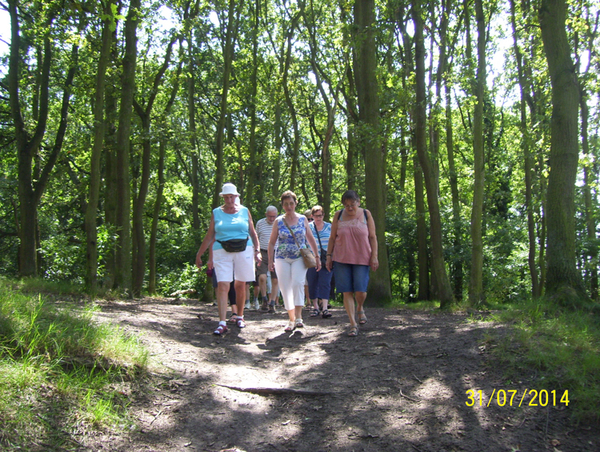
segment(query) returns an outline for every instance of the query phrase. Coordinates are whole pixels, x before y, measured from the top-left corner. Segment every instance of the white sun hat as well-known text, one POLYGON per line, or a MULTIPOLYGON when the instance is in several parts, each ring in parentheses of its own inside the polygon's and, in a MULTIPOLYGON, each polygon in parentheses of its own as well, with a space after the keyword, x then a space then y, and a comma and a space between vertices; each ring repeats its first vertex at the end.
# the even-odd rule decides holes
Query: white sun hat
POLYGON ((225 183, 222 188, 222 192, 219 195, 222 197, 226 195, 232 195, 239 196, 239 194, 235 185, 231 183, 225 183))

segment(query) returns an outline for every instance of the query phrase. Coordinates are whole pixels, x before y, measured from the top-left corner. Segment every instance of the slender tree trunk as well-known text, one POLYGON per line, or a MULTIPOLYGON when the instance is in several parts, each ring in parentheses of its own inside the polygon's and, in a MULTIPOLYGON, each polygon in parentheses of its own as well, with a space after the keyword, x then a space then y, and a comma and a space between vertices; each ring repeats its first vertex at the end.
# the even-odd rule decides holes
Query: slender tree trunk
POLYGON ((170 63, 172 48, 175 42, 176 38, 172 38, 167 48, 164 61, 154 78, 152 89, 145 108, 133 99, 134 108, 141 120, 142 126, 142 168, 138 193, 134 205, 133 219, 134 243, 133 278, 133 296, 140 297, 143 287, 146 265, 146 245, 143 216, 149 186, 151 169, 150 164, 152 150, 151 139, 151 115, 154 103, 165 73, 170 63))
POLYGON ((289 85, 289 72, 292 60, 293 35, 297 24, 297 16, 292 19, 286 38, 287 43, 284 63, 282 84, 284 93, 284 97, 291 117, 294 135, 293 140, 291 160, 290 179, 290 190, 295 191, 298 180, 299 154, 301 139, 299 124, 297 112, 292 97, 289 85))
POLYGON ((219 204, 219 193, 224 181, 224 152, 225 132, 228 108, 228 96, 234 55, 235 41, 241 8, 244 2, 241 0, 237 2, 234 0, 230 0, 229 4, 227 29, 225 39, 224 52, 223 56, 224 60, 222 90, 219 117, 217 125, 216 147, 215 151, 216 155, 216 165, 215 190, 213 198, 213 208, 219 204))
POLYGON ((255 0, 254 23, 252 33, 252 70, 250 84, 249 114, 250 122, 249 155, 249 166, 247 170, 248 175, 246 189, 243 197, 245 200, 245 204, 248 208, 254 205, 255 193, 255 186, 259 170, 258 157, 258 153, 256 141, 257 116, 256 111, 256 102, 258 82, 258 54, 259 48, 258 44, 259 22, 261 7, 261 0, 255 0))
MULTIPOLYGON (((89 293, 93 295, 97 292, 98 249, 97 238, 97 228, 98 208, 101 178, 101 158, 104 145, 105 123, 104 115, 106 76, 107 67, 110 61, 110 55, 112 38, 110 28, 110 22, 107 17, 103 23, 101 43, 101 50, 98 62, 96 78, 94 105, 94 140, 90 162, 90 177, 88 201, 86 206, 85 217, 86 245, 86 280, 89 293)), ((111 14, 111 2, 106 2, 104 8, 104 15, 111 14)))
POLYGON ((416 299, 420 301, 429 300, 431 296, 429 272, 429 256, 427 226, 427 208, 425 198, 425 191, 423 183, 423 173, 416 155, 413 162, 414 172, 415 201, 417 232, 418 290, 416 299))
POLYGON ((531 280, 531 290, 533 299, 539 297, 541 294, 536 261, 536 235, 534 215, 533 192, 532 188, 534 167, 531 149, 530 126, 534 121, 527 121, 527 98, 531 85, 526 76, 526 72, 524 68, 523 56, 519 47, 518 40, 516 12, 515 7, 515 1, 511 0, 511 20, 512 26, 514 47, 515 51, 521 96, 520 109, 520 124, 522 136, 522 146, 524 153, 525 191, 525 203, 527 211, 528 237, 529 247, 528 262, 531 280))
POLYGON ((366 203, 372 214, 376 226, 378 245, 379 270, 373 273, 369 285, 369 298, 379 303, 388 303, 391 299, 391 282, 385 233, 386 197, 386 182, 385 159, 381 138, 381 130, 379 118, 380 113, 379 108, 378 85, 376 76, 377 66, 374 26, 374 0, 355 0, 354 9, 355 31, 356 29, 354 69, 359 108, 359 144, 364 151, 365 159, 365 173, 369 175, 369 183, 365 185, 366 203))
MULTIPOLYGON (((586 230, 589 244, 588 249, 589 263, 587 267, 591 298, 596 302, 598 299, 598 247, 596 243, 596 219, 594 205, 592 198, 592 185, 596 179, 596 175, 593 170, 594 163, 584 166, 584 191, 585 213, 586 230)), ((584 155, 590 156, 588 133, 589 109, 587 103, 587 94, 583 91, 580 98, 582 121, 581 120, 582 150, 584 155)))
POLYGON ((547 193, 547 206, 546 210, 548 242, 547 249, 547 270, 546 293, 558 303, 575 304, 587 298, 581 279, 576 267, 575 232, 575 185, 578 162, 578 126, 579 92, 577 76, 571 57, 571 51, 566 31, 567 6, 565 0, 542 0, 539 16, 542 38, 547 61, 552 88, 552 101, 550 171, 547 193))
POLYGON ((452 210, 454 237, 453 236, 454 259, 452 266, 452 274, 453 290, 456 300, 460 301, 463 297, 463 284, 464 276, 463 272, 462 241, 462 235, 461 208, 458 187, 458 174, 455 163, 452 120, 451 89, 447 83, 445 87, 446 97, 446 147, 448 158, 448 166, 452 203, 452 210))
POLYGON ((483 235, 482 230, 484 189, 485 183, 483 117, 484 111, 484 96, 486 77, 486 64, 485 51, 486 41, 485 32, 486 26, 484 17, 482 0, 475 0, 476 15, 478 34, 478 65, 476 91, 476 103, 474 115, 473 134, 474 173, 473 194, 473 205, 471 219, 471 233, 472 245, 471 268, 469 291, 469 301, 474 307, 484 301, 483 282, 483 235))
POLYGON ((427 195, 427 199, 430 217, 431 256, 432 278, 436 285, 435 293, 440 298, 440 308, 446 308, 455 303, 444 262, 441 219, 438 200, 437 185, 434 167, 427 152, 426 133, 426 114, 425 65, 424 61, 425 53, 423 33, 423 21, 421 15, 421 0, 413 0, 412 12, 415 29, 416 96, 415 119, 415 141, 424 179, 427 195))
POLYGON ((347 188, 351 190, 356 190, 356 185, 358 177, 358 156, 356 131, 358 126, 358 109, 356 105, 356 99, 354 79, 354 75, 352 69, 349 64, 346 72, 348 87, 347 92, 345 96, 347 113, 347 141, 348 145, 345 165, 346 173, 346 178, 347 188))
POLYGON ((124 29, 125 39, 125 53, 122 65, 122 81, 116 149, 116 182, 117 200, 116 220, 118 239, 116 258, 116 286, 123 289, 126 294, 131 295, 132 283, 132 258, 131 219, 130 154, 130 135, 135 85, 135 76, 137 56, 137 28, 139 21, 140 0, 131 0, 124 29))
POLYGON ((275 108, 274 133, 275 153, 273 167, 271 197, 272 200, 278 200, 280 196, 281 160, 280 150, 283 144, 282 133, 281 102, 277 101, 275 108))
POLYGON ((179 90, 179 82, 182 70, 183 61, 180 61, 175 78, 175 82, 169 99, 163 113, 163 130, 161 133, 159 141, 159 155, 157 171, 157 178, 156 197, 153 209, 153 215, 150 234, 148 261, 149 272, 148 283, 148 292, 152 294, 156 293, 156 287, 157 283, 156 278, 156 247, 158 232, 158 223, 163 200, 163 195, 165 183, 165 177, 164 173, 166 150, 167 141, 171 134, 168 131, 167 120, 177 97, 179 90))

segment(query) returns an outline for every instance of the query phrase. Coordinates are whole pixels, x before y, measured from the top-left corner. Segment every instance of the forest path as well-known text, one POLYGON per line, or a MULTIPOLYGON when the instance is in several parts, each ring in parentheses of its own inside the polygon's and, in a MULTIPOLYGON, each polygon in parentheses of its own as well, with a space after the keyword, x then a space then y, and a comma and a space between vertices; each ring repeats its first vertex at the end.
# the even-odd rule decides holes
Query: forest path
POLYGON ((528 381, 508 382, 487 353, 489 334, 510 334, 509 326, 470 320, 468 314, 374 308, 367 308, 368 322, 354 338, 347 336, 348 322, 344 309, 334 307, 332 319, 312 318, 304 311, 306 328, 284 333, 287 315, 246 311, 247 329, 232 327, 223 338, 212 335, 217 323, 216 306, 191 300, 147 298, 132 301, 99 301, 98 321, 108 321, 137 336, 150 351, 156 369, 143 395, 133 391, 131 409, 139 429, 126 435, 100 435, 83 442, 94 450, 131 451, 332 451, 562 451, 600 451, 600 436, 597 430, 570 424, 567 407, 518 407, 517 398, 527 389, 542 389, 533 375, 528 381), (497 398, 486 407, 493 390, 519 390, 511 406, 498 407, 497 398), (483 407, 476 397, 474 406, 467 406, 469 389, 483 391, 483 407))

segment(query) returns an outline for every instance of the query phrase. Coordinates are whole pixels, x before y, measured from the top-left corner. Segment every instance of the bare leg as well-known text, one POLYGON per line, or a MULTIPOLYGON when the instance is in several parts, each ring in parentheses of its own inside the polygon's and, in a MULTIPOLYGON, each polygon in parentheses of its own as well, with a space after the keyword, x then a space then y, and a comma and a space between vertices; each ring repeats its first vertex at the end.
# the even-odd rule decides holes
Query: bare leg
POLYGON ((237 281, 237 279, 234 283, 236 293, 236 297, 237 313, 239 317, 243 317, 244 313, 245 304, 246 296, 246 283, 242 281, 237 281))
POLYGON ((226 321, 227 316, 228 302, 228 295, 230 286, 230 282, 219 282, 217 286, 217 302, 218 310, 220 321, 226 321))
POLYGON ((261 299, 265 298, 266 297, 267 291, 267 275, 265 274, 261 274, 258 279, 259 283, 261 299))
POLYGON ((355 296, 357 305, 357 312, 360 312, 364 310, 363 306, 365 302, 367 294, 366 292, 355 292, 355 296))
POLYGON ((289 321, 293 323, 294 322, 295 322, 296 317, 295 313, 295 309, 292 309, 287 311, 288 313, 289 321))
POLYGON ((276 305, 277 303, 278 305, 277 301, 279 297, 279 293, 278 280, 277 278, 271 278, 271 300, 269 301, 274 301, 276 305))
POLYGON ((303 306, 295 306, 295 319, 298 320, 302 320, 302 314, 303 306))
MULTIPOLYGON (((356 327, 357 325, 355 315, 355 307, 354 292, 344 292, 343 295, 344 306, 348 315, 351 327, 356 327)), ((363 301, 364 304, 364 298, 363 301)))

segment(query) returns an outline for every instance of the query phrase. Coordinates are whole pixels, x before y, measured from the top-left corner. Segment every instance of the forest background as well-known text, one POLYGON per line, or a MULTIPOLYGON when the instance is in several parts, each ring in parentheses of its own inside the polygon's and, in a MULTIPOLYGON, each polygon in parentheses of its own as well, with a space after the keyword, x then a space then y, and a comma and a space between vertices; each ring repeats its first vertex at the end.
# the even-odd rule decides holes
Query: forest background
POLYGON ((11 40, 2 61, 0 108, 0 274, 79 282, 91 292, 110 291, 131 296, 207 287, 204 274, 192 265, 223 182, 234 182, 257 221, 286 188, 298 193, 300 211, 320 203, 330 219, 346 189, 354 188, 374 215, 378 231, 381 269, 373 274, 368 294, 373 302, 439 300, 443 308, 465 299, 474 305, 548 295, 558 303, 579 305, 598 298, 598 78, 600 71, 598 32, 600 13, 595 2, 555 0, 525 1, 299 1, 27 1, 12 0, 2 3, 11 40))

